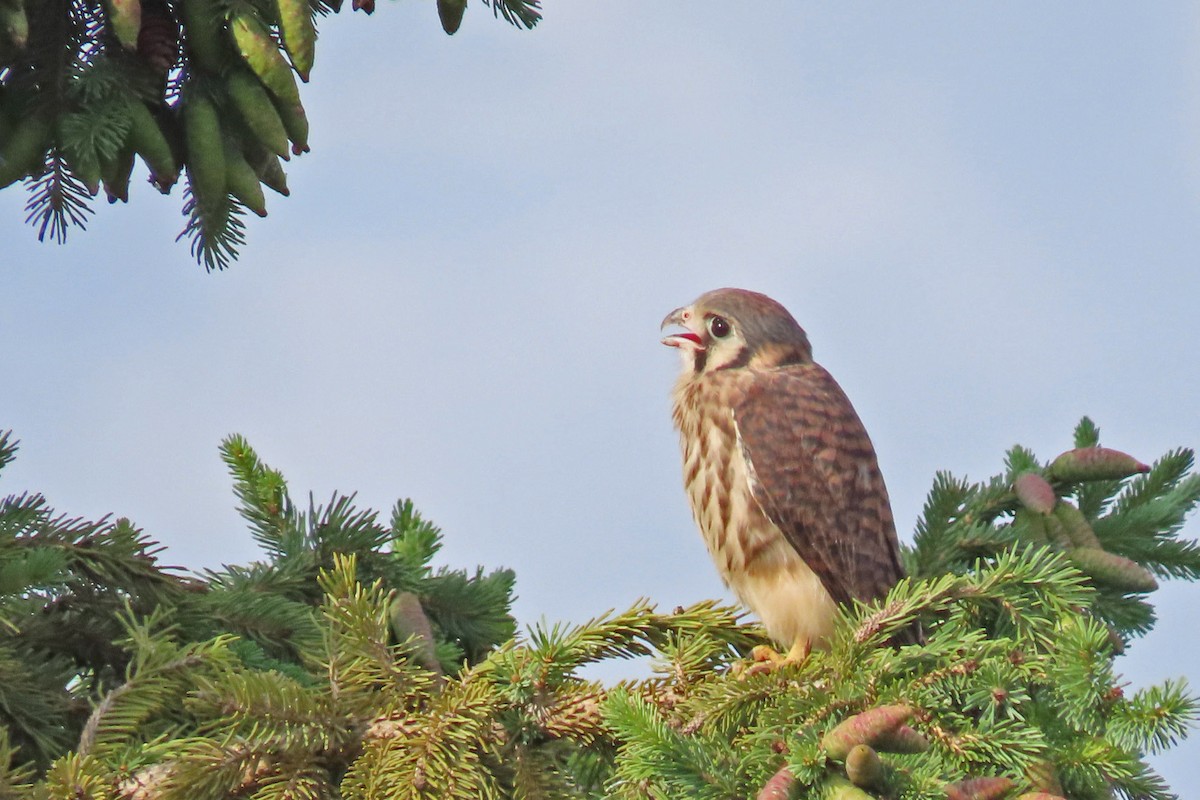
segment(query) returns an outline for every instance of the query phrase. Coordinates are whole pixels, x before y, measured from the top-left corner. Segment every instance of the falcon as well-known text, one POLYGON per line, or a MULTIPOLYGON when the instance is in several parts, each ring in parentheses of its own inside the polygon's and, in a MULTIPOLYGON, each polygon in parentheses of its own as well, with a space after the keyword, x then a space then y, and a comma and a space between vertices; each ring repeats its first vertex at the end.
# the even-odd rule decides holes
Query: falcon
POLYGON ((831 633, 839 604, 873 600, 885 594, 903 575, 893 518, 885 485, 869 435, 842 389, 825 369, 814 362, 806 333, 782 305, 763 294, 728 287, 703 294, 693 304, 671 311, 661 324, 685 329, 665 336, 662 343, 679 349, 683 366, 673 391, 673 420, 681 436, 684 482, 693 515, 722 580, 761 620, 769 636, 789 651, 789 659, 805 658, 811 647, 824 647, 831 633))

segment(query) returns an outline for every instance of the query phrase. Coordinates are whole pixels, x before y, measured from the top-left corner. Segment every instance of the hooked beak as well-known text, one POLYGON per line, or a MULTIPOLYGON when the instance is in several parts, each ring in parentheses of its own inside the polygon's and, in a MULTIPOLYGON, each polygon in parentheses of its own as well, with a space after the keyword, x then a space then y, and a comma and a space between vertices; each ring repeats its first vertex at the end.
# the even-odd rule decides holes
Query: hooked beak
POLYGON ((681 307, 669 313, 661 323, 660 330, 670 326, 677 326, 685 328, 684 332, 673 333, 666 336, 661 339, 662 344, 673 347, 700 350, 705 349, 702 339, 689 323, 693 320, 694 315, 689 307, 681 307))

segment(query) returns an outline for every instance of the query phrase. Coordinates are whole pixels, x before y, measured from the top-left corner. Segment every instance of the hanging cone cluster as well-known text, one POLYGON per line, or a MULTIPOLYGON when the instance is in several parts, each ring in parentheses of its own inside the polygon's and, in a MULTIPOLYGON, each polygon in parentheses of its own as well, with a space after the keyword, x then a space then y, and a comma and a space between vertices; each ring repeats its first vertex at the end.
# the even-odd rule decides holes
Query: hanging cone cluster
MULTIPOLYGON (((186 174, 185 227, 179 238, 188 238, 198 261, 208 269, 228 267, 244 240, 244 211, 267 216, 263 186, 286 195, 286 178, 280 161, 310 151, 308 121, 296 79, 307 83, 315 62, 316 17, 339 11, 343 0, 268 0, 230 3, 225 0, 72 0, 58 4, 33 0, 0 0, 0 189, 29 178, 32 195, 30 220, 40 227, 39 236, 64 240, 69 226, 83 225, 102 187, 110 203, 128 202, 130 177, 138 159, 147 166, 152 184, 165 195, 186 174), (186 111, 192 103, 209 106, 195 115, 186 111), (193 123, 211 120, 215 111, 216 126, 193 123)), ((518 26, 532 28, 541 18, 538 0, 487 0, 497 15, 518 26)), ((448 11, 439 0, 439 14, 448 32, 460 25, 466 0, 448 11)), ((354 0, 353 8, 373 12, 374 1, 354 0)))

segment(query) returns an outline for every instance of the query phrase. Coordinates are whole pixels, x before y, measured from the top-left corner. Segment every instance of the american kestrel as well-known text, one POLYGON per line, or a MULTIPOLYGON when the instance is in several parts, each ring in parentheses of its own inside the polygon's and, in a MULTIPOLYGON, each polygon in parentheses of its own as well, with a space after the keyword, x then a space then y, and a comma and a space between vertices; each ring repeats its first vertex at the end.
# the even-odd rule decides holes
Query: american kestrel
POLYGON ((828 372, 814 361, 806 333, 782 305, 761 293, 727 288, 711 291, 666 316, 661 327, 680 326, 686 330, 668 335, 661 342, 680 350, 683 368, 673 390, 673 417, 682 443, 684 483, 695 519, 724 583, 759 617, 771 638, 798 656, 824 644, 831 633, 838 605, 883 596, 903 575, 890 503, 871 440, 846 395, 828 372))

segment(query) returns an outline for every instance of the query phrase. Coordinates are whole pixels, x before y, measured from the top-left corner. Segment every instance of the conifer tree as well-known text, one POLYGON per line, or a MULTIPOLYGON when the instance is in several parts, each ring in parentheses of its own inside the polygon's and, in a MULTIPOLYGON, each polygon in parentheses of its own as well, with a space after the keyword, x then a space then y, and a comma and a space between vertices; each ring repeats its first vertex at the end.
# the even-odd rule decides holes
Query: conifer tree
MULTIPOLYGON (((167 195, 184 174, 183 211, 187 221, 179 238, 189 239, 193 255, 209 270, 227 267, 244 241, 244 213, 267 214, 263 186, 285 196, 290 192, 281 162, 309 151, 308 125, 295 77, 307 82, 314 64, 319 19, 341 10, 343 0, 0 0, 0 189, 24 179, 29 190, 28 219, 38 230, 38 237, 64 242, 70 226, 84 227, 102 187, 110 203, 128 201, 131 175, 138 158, 149 171, 151 183, 167 195)), ((497 16, 518 27, 533 28, 540 19, 540 0, 481 0, 497 16)), ((436 0, 443 29, 454 34, 462 20, 467 0, 436 0)), ((353 9, 373 13, 376 0, 352 0, 353 9)))
MULTIPOLYGON (((158 546, 127 521, 85 523, 55 515, 37 495, 9 496, 0 513, 0 797, 148 798, 398 798, 785 797, 1087 800, 1174 797, 1144 759, 1179 742, 1197 718, 1197 702, 1181 680, 1129 691, 1115 672, 1114 655, 1155 621, 1148 599, 1158 579, 1200 576, 1200 547, 1179 535, 1185 516, 1200 499, 1190 451, 1172 451, 1150 466, 1099 445, 1098 431, 1086 418, 1076 430, 1075 447, 1047 464, 1019 446, 1008 453, 1003 474, 979 484, 938 475, 906 558, 910 576, 879 602, 846 609, 830 645, 799 663, 768 668, 746 657, 764 634, 733 609, 705 602, 663 614, 644 601, 578 625, 543 625, 514 636, 511 573, 433 569, 441 533, 403 500, 385 524, 341 494, 301 511, 283 480, 238 436, 221 444, 244 518, 265 554, 260 562, 191 576, 157 564, 158 546), (649 655, 651 676, 610 687, 582 676, 587 663, 649 655), (894 647, 893 635, 918 624, 925 634, 920 644, 894 647)), ((0 437, 0 466, 12 459, 15 443, 0 437)))

